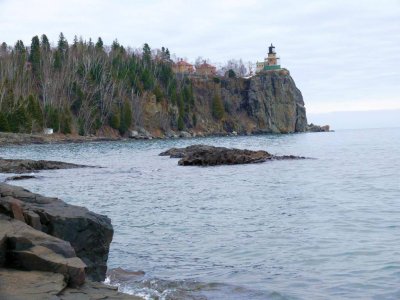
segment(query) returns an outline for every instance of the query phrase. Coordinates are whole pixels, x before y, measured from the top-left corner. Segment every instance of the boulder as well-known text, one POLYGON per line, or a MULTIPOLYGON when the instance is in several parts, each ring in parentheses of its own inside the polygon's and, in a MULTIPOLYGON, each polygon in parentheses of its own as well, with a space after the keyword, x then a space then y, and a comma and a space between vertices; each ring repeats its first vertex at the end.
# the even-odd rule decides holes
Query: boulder
POLYGON ((32 193, 22 188, 0 183, 0 212, 11 217, 17 216, 22 222, 21 211, 26 224, 47 234, 70 243, 78 257, 87 265, 86 274, 88 277, 96 281, 101 281, 105 279, 109 249, 113 234, 113 229, 109 218, 89 211, 86 208, 67 204, 61 200, 56 198, 50 198, 32 193))

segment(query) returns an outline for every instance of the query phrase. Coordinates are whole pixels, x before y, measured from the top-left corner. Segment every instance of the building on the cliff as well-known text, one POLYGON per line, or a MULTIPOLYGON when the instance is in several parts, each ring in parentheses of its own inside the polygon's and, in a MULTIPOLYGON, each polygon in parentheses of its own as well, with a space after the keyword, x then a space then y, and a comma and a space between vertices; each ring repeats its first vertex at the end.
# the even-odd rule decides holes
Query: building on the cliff
POLYGON ((190 74, 194 73, 194 69, 193 65, 187 62, 182 59, 180 59, 177 63, 173 64, 172 68, 174 73, 185 74, 190 74))
POLYGON ((217 72, 216 71, 216 67, 209 64, 204 61, 203 63, 197 66, 196 67, 196 74, 202 75, 205 76, 215 76, 217 72))
POLYGON ((274 70, 281 69, 281 67, 279 63, 280 62, 280 58, 276 56, 275 48, 271 42, 271 46, 270 44, 268 53, 267 57, 264 60, 264 62, 257 62, 256 65, 256 73, 258 73, 262 71, 274 70))

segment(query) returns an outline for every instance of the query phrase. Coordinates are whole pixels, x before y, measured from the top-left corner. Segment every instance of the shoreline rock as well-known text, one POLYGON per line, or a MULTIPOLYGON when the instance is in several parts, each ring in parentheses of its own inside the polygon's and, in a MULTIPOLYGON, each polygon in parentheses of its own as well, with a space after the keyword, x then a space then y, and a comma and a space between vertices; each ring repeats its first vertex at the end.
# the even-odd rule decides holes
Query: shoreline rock
POLYGON ((46 170, 69 169, 76 168, 80 168, 91 167, 77 164, 55 161, 51 161, 41 160, 37 161, 28 159, 8 159, 0 158, 0 173, 24 173, 36 171, 46 170))
POLYGON ((83 207, 70 205, 57 198, 51 198, 32 193, 22 188, 2 183, 0 185, 0 214, 13 218, 25 223, 35 229, 49 235, 70 243, 76 254, 86 265, 86 276, 94 280, 99 281, 104 280, 106 274, 108 254, 113 235, 113 230, 110 219, 108 217, 91 212, 83 207))
POLYGON ((131 295, 119 293, 116 288, 107 286, 99 282, 104 280, 106 275, 109 249, 113 234, 113 229, 109 218, 89 211, 85 208, 68 204, 59 199, 46 197, 36 194, 17 186, 0 183, 0 299, 20 300, 25 299, 104 299, 142 299, 131 295))
POLYGON ((227 165, 242 164, 261 163, 270 160, 282 160, 305 159, 304 157, 289 155, 279 156, 273 155, 263 150, 254 151, 252 150, 221 147, 217 147, 206 145, 192 145, 185 148, 172 148, 159 154, 161 156, 170 156, 170 158, 180 158, 177 165, 186 166, 206 166, 227 165))

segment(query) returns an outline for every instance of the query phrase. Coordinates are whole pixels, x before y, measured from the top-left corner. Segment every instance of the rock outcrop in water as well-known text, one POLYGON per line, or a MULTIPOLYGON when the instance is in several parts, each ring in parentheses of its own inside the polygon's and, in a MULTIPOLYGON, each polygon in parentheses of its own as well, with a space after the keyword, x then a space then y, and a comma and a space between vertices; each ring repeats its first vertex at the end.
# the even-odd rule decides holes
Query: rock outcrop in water
POLYGON ((139 298, 119 293, 114 289, 95 282, 104 280, 106 274, 108 253, 114 230, 108 217, 93 213, 82 207, 70 205, 57 198, 51 198, 32 193, 22 188, 1 183, 0 188, 0 299, 128 299, 137 299, 139 298))
POLYGON ((206 145, 193 145, 185 148, 172 148, 159 154, 161 156, 169 156, 172 158, 181 158, 178 162, 179 165, 186 166, 205 166, 228 165, 241 164, 260 163, 269 160, 299 159, 305 159, 305 157, 294 156, 290 155, 284 156, 276 156, 262 150, 254 151, 250 150, 210 146, 206 145))
POLYGON ((87 166, 55 161, 51 161, 41 160, 37 161, 28 159, 6 159, 0 158, 0 173, 23 173, 44 170, 68 169, 77 168, 83 168, 87 166))
POLYGON ((312 123, 308 125, 307 124, 306 131, 309 132, 330 132, 330 127, 329 125, 319 126, 321 125, 316 125, 312 123))

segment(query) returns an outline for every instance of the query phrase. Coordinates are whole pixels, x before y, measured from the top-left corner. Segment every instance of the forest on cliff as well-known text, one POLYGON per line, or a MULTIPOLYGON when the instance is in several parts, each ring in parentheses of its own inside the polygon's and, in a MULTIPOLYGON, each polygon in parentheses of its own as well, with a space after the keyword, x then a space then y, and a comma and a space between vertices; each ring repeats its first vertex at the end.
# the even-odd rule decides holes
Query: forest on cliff
MULTIPOLYGON (((172 70, 172 62, 169 50, 163 47, 159 50, 152 51, 147 43, 140 52, 124 48, 116 39, 110 47, 105 47, 101 38, 95 43, 76 38, 70 45, 61 32, 56 47, 52 47, 46 35, 32 37, 31 47, 26 47, 20 39, 12 48, 2 43, 0 49, 0 131, 23 132, 29 133, 41 131, 44 127, 53 128, 55 132, 68 133, 76 132, 82 135, 93 134, 105 125, 118 130, 123 136, 132 125, 142 125, 144 100, 155 96, 156 101, 166 107, 176 108, 178 117, 170 124, 161 124, 164 122, 171 123, 170 117, 166 116, 162 118, 160 126, 182 130, 187 127, 196 125, 196 115, 193 111, 194 99, 191 80, 186 77, 178 77, 172 70)), ((223 108, 220 100, 217 96, 213 105, 216 120, 223 117, 223 108)))

